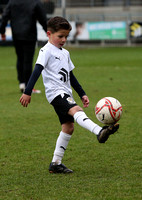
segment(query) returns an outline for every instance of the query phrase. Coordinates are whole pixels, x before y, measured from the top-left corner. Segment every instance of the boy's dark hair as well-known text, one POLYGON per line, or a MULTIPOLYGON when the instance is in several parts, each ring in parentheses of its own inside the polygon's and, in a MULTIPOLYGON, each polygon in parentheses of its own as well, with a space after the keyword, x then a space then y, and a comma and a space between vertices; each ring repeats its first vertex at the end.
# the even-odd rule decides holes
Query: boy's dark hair
POLYGON ((72 28, 70 24, 65 18, 59 16, 55 16, 57 17, 54 17, 50 19, 49 20, 47 24, 47 30, 53 32, 51 33, 57 32, 62 29, 67 30, 71 30, 72 28))

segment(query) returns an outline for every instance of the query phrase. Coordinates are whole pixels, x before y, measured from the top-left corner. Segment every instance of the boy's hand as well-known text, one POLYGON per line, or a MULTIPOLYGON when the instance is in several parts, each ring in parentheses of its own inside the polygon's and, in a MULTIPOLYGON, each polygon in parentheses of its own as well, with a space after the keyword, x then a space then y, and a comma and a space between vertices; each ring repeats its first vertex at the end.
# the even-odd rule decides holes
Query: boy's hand
POLYGON ((19 102, 20 100, 21 105, 23 105, 23 107, 27 107, 31 100, 31 96, 24 94, 23 94, 20 99, 19 102))
POLYGON ((89 100, 87 96, 85 95, 82 97, 83 107, 88 107, 89 105, 89 100))

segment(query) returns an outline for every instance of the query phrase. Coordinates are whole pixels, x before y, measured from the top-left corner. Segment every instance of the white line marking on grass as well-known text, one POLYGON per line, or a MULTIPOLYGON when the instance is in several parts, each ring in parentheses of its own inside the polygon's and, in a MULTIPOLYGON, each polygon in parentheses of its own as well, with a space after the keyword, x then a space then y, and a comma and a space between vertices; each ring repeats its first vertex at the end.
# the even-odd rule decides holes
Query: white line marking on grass
POLYGON ((14 66, 7 66, 9 67, 0 66, 0 70, 1 70, 13 69, 11 70, 16 69, 16 67, 14 66))
MULTIPOLYGON (((110 69, 114 68, 112 69, 119 70, 124 70, 122 69, 127 70, 137 70, 141 69, 141 66, 138 67, 137 65, 137 67, 133 66, 127 66, 123 67, 117 66, 89 66, 88 68, 91 67, 89 68, 93 67, 95 69, 108 69, 108 68, 110 69)), ((85 65, 85 67, 83 66, 79 67, 82 69, 83 68, 87 68, 85 65)))

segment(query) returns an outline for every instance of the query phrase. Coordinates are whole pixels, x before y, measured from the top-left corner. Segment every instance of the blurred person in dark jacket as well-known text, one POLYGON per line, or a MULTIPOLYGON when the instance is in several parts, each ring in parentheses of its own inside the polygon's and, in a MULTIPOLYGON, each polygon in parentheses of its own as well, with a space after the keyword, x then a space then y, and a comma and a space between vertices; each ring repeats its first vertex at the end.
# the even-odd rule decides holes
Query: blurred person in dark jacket
MULTIPOLYGON (((3 13, 1 22, 0 27, 1 38, 4 40, 5 38, 5 32, 8 21, 10 21, 10 23, 12 31, 13 41, 15 48, 17 56, 17 74, 19 83, 19 87, 22 93, 24 91, 32 72, 33 57, 34 57, 36 41, 37 41, 37 29, 36 25, 37 21, 40 23, 46 33, 47 31, 47 19, 45 11, 43 7, 43 5, 40 0, 9 0, 9 1, 3 13)), ((33 89, 33 93, 40 93, 40 91, 38 90, 33 89)))
POLYGON ((55 5, 53 1, 49 0, 42 0, 44 7, 46 13, 49 14, 53 14, 55 9, 55 5))

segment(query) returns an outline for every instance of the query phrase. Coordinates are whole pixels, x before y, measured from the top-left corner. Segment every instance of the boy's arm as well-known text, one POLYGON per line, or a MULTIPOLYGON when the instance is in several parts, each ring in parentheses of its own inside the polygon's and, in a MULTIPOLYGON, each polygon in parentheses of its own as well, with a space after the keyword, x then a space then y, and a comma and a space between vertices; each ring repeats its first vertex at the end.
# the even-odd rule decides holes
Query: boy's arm
POLYGON ((43 69, 43 66, 39 64, 36 64, 33 72, 32 73, 32 74, 29 80, 25 90, 24 93, 24 94, 29 95, 31 95, 33 89, 35 84, 37 81, 43 69))
POLYGON ((81 99, 84 95, 86 95, 85 91, 84 91, 78 81, 74 75, 72 71, 70 73, 70 81, 71 85, 76 92, 77 92, 81 99))
POLYGON ((77 92, 81 99, 83 103, 84 107, 88 107, 89 105, 89 100, 85 92, 82 88, 78 81, 74 75, 72 71, 70 73, 70 81, 71 85, 76 92, 77 92))
POLYGON ((37 64, 36 63, 35 68, 29 80, 26 88, 23 95, 21 96, 20 100, 21 104, 25 107, 27 107, 31 100, 31 96, 32 90, 41 73, 43 69, 43 66, 39 64, 37 64))

